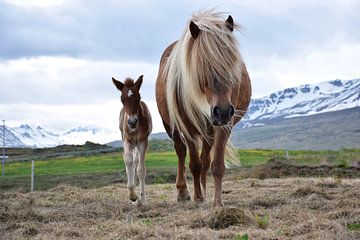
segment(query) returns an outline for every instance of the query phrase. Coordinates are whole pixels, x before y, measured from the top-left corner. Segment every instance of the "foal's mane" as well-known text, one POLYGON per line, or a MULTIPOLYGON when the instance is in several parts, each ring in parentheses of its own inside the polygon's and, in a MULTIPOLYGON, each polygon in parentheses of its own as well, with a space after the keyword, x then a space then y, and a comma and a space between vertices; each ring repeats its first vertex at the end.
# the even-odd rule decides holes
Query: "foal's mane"
MULTIPOLYGON (((195 13, 188 22, 182 36, 175 45, 170 55, 166 64, 163 78, 167 80, 166 94, 172 132, 175 128, 186 138, 192 140, 196 140, 193 133, 189 133, 181 116, 179 106, 181 106, 189 119, 201 135, 206 140, 211 140, 207 132, 207 127, 210 117, 210 106, 207 101, 204 91, 205 86, 211 87, 214 79, 218 79, 221 84, 230 87, 240 84, 242 68, 242 58, 239 51, 237 42, 234 35, 226 25, 225 20, 224 13, 219 13, 212 10, 195 13), (192 36, 188 27, 191 20, 200 28, 200 33, 195 40, 192 36)), ((233 29, 239 29, 239 26, 235 24, 233 29)))

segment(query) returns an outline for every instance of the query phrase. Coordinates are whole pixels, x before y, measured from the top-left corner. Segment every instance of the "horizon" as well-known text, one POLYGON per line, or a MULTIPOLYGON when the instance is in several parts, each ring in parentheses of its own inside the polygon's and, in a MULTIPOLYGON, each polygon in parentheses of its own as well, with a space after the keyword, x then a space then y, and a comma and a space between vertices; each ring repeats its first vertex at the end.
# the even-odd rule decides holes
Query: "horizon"
POLYGON ((339 79, 346 81, 360 78, 360 72, 357 61, 360 57, 360 32, 358 28, 360 3, 353 0, 344 1, 334 0, 324 2, 310 1, 291 1, 279 0, 272 3, 265 1, 224 1, 220 4, 213 0, 192 2, 187 0, 175 5, 165 0, 147 1, 114 0, 105 2, 80 0, 76 1, 64 0, 51 1, 37 0, 0 0, 0 31, 2 38, 0 45, 0 77, 2 93, 0 97, 0 119, 5 119, 7 126, 19 125, 23 123, 53 131, 66 131, 81 126, 94 125, 117 131, 120 108, 120 95, 111 82, 111 76, 121 80, 127 77, 137 78, 140 74, 144 74, 144 82, 141 91, 142 98, 148 105, 152 114, 154 126, 153 133, 164 132, 161 119, 158 113, 154 95, 155 82, 160 57, 165 47, 180 37, 192 13, 202 9, 210 9, 216 7, 216 11, 227 12, 242 26, 242 31, 235 33, 240 46, 240 51, 248 68, 253 88, 253 100, 283 89, 339 79))
MULTIPOLYGON (((21 125, 28 125, 35 128, 39 127, 47 131, 51 131, 52 133, 59 134, 63 134, 70 131, 74 130, 78 128, 95 128, 107 130, 111 130, 112 129, 102 127, 101 125, 92 124, 84 125, 73 126, 72 128, 66 129, 62 131, 61 130, 47 129, 40 125, 35 125, 24 122, 15 123, 17 122, 12 122, 9 124, 6 123, 7 128, 8 127, 14 128, 21 127, 21 125)), ((257 98, 251 98, 251 101, 260 99, 265 98, 269 96, 274 93, 285 90, 291 88, 296 88, 301 87, 307 85, 317 85, 330 82, 339 80, 343 82, 346 82, 356 80, 360 80, 360 76, 359 78, 349 79, 335 79, 326 81, 316 82, 318 83, 305 84, 289 87, 281 89, 278 89, 272 92, 268 93, 261 97, 257 98)), ((166 133, 164 128, 164 130, 163 131, 155 132, 154 131, 150 134, 166 133)), ((252 104, 250 103, 249 107, 252 104)), ((120 129, 116 129, 116 131, 118 130, 120 129)))

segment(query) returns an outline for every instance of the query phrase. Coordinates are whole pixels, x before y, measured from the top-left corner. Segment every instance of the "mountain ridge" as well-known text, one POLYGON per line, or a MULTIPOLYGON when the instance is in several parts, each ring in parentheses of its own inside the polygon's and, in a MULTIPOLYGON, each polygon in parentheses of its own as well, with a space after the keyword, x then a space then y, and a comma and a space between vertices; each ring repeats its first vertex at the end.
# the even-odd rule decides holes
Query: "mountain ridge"
MULTIPOLYGON (((344 80, 335 79, 337 80, 322 82, 315 84, 307 84, 296 87, 288 88, 271 93, 261 98, 252 99, 247 113, 242 120, 233 128, 235 133, 242 129, 247 129, 251 128, 258 129, 265 126, 273 124, 281 119, 289 119, 299 117, 305 117, 331 112, 340 112, 346 109, 355 109, 360 107, 360 79, 344 80)), ((87 141, 104 144, 112 142, 121 138, 119 130, 112 130, 94 126, 79 126, 63 132, 55 132, 46 130, 40 126, 31 126, 24 123, 17 127, 6 127, 5 132, 6 146, 17 147, 23 147, 27 146, 34 147, 50 147, 65 144, 83 144, 87 141)), ((156 133, 151 136, 153 138, 167 138, 166 133, 156 133)), ((0 139, 2 139, 2 126, 0 126, 0 139)), ((356 121, 354 118, 356 128, 356 121)))

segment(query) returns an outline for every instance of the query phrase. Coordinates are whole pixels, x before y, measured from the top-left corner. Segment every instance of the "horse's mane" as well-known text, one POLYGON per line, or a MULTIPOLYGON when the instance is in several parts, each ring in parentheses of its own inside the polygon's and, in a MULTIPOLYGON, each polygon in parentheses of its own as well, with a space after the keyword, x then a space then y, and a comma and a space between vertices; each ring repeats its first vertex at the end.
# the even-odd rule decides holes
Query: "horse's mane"
MULTIPOLYGON (((175 45, 170 55, 166 64, 164 73, 167 80, 166 94, 172 132, 176 128, 184 136, 189 139, 194 140, 194 135, 188 132, 188 129, 182 119, 179 107, 180 105, 189 119, 201 135, 208 141, 207 125, 210 118, 210 107, 204 93, 204 87, 212 83, 215 78, 221 80, 220 84, 226 85, 231 87, 240 84, 240 78, 242 70, 242 58, 239 52, 238 45, 234 35, 225 24, 225 15, 211 10, 195 13, 189 21, 182 36, 175 45), (191 20, 198 26, 201 31, 196 40, 192 37, 188 27, 191 20)), ((234 29, 239 29, 239 25, 234 25, 234 29)))

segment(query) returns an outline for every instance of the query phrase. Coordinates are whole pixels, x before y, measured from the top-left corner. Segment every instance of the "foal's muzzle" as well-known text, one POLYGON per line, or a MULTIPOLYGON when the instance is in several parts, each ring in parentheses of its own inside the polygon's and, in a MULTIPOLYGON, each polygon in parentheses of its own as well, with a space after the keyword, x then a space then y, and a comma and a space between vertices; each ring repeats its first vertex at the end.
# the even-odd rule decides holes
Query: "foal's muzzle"
POLYGON ((213 125, 219 126, 228 124, 233 116, 235 111, 233 105, 230 104, 230 105, 223 107, 225 106, 216 106, 211 109, 211 113, 213 125))
POLYGON ((135 117, 130 118, 128 120, 128 124, 129 128, 134 129, 136 128, 138 123, 138 119, 135 117))

